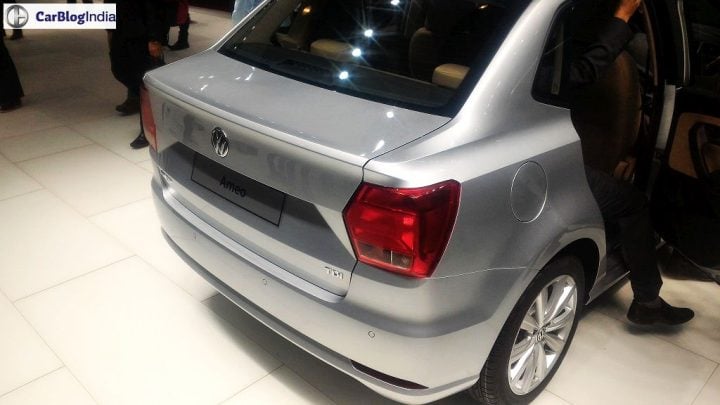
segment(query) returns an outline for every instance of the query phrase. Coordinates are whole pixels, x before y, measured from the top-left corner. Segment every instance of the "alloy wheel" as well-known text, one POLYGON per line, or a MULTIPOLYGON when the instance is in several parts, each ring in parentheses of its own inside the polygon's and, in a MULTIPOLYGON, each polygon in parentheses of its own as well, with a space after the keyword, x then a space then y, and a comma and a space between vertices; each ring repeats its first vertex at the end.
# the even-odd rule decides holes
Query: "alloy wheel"
POLYGON ((574 279, 567 275, 562 275, 549 282, 540 292, 530 306, 525 315, 515 338, 510 356, 507 375, 510 388, 517 395, 526 395, 543 382, 545 378, 556 364, 566 345, 574 323, 578 302, 578 295, 577 286, 574 279))

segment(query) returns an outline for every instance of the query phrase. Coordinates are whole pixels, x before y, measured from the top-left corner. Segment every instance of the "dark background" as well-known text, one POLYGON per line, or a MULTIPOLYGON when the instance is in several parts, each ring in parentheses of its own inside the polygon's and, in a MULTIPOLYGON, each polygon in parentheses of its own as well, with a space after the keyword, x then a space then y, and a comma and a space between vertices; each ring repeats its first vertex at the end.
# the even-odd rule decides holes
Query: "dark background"
POLYGON ((192 0, 188 2, 191 4, 189 5, 209 8, 226 11, 232 11, 234 3, 234 0, 192 0))

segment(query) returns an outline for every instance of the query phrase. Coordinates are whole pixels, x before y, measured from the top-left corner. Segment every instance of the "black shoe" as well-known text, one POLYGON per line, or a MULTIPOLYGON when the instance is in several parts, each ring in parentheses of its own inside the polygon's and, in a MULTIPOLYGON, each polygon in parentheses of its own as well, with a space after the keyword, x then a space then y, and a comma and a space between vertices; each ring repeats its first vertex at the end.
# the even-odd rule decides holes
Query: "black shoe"
POLYGON ((138 113, 140 110, 140 101, 138 97, 129 97, 121 104, 116 106, 115 109, 123 115, 130 115, 138 113))
POLYGON ((24 37, 22 30, 16 29, 17 30, 13 30, 13 32, 11 36, 8 38, 11 40, 16 40, 20 39, 24 37))
POLYGON ((140 133, 130 144, 131 148, 136 149, 147 147, 149 143, 146 138, 144 132, 140 132, 140 133))
POLYGON ((181 50, 189 48, 189 44, 187 41, 183 42, 179 41, 174 44, 169 46, 169 48, 172 52, 173 51, 181 50))
POLYGON ((18 99, 3 103, 0 104, 0 113, 3 113, 11 111, 16 109, 20 107, 21 105, 21 100, 19 97, 18 99))
POLYGON ((679 325, 690 321, 694 316, 694 312, 688 308, 673 307, 658 297, 659 304, 655 305, 643 303, 633 300, 626 317, 633 323, 643 325, 661 324, 668 325, 679 325))

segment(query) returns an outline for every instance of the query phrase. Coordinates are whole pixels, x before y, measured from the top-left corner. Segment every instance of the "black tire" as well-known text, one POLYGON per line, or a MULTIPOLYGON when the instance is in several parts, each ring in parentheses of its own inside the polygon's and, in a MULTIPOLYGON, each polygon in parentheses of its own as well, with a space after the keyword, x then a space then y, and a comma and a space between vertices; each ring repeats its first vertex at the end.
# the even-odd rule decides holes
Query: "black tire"
MULTIPOLYGON (((479 380, 469 390, 470 395, 478 402, 489 405, 504 405, 527 404, 537 397, 552 378, 559 367, 572 342, 585 301, 584 276, 583 268, 580 260, 572 256, 562 256, 552 261, 542 269, 528 287, 516 305, 502 329, 480 374, 479 380), (556 280, 568 280, 562 276, 569 276, 574 281, 576 288, 576 307, 571 327, 565 330, 564 346, 543 379, 527 393, 521 394, 514 392, 509 380, 510 355, 516 340, 522 337, 529 342, 528 345, 533 346, 534 337, 527 337, 528 333, 520 329, 523 320, 542 290, 556 280)), ((531 348, 525 353, 530 353, 531 348)), ((534 376, 531 380, 536 381, 534 376)))

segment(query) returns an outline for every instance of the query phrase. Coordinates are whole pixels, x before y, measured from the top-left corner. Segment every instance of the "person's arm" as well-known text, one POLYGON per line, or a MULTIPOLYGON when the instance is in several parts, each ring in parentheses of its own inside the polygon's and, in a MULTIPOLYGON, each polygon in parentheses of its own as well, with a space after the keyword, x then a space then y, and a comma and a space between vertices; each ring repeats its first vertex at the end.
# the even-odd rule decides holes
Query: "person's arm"
POLYGON ((622 0, 613 16, 598 35, 597 39, 578 57, 573 60, 570 68, 569 79, 571 87, 577 87, 595 82, 603 71, 615 60, 627 42, 631 39, 633 34, 627 23, 640 5, 641 0, 622 0))
POLYGON ((148 41, 148 49, 150 56, 156 59, 161 59, 163 55, 161 41, 164 29, 164 17, 162 4, 157 0, 148 0, 144 2, 144 9, 143 9, 148 41))
POLYGON ((626 24, 637 10, 641 4, 642 0, 621 0, 619 5, 615 12, 614 17, 624 21, 626 24))

